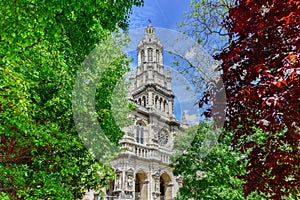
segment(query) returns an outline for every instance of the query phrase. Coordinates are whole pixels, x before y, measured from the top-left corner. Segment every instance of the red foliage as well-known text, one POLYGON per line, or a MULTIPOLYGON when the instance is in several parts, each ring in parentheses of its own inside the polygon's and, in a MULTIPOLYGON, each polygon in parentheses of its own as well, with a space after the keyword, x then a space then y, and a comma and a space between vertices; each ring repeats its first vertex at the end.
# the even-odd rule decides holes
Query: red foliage
POLYGON ((242 150, 250 149, 247 167, 247 175, 242 177, 245 181, 245 196, 254 191, 262 192, 271 195, 273 199, 281 199, 281 197, 290 193, 295 193, 300 187, 300 135, 299 131, 300 123, 300 0, 237 0, 236 5, 230 10, 228 18, 224 21, 230 36, 230 45, 215 57, 222 62, 221 66, 227 99, 226 120, 225 129, 236 131, 232 142, 235 147, 242 150), (254 127, 260 127, 266 134, 266 139, 262 145, 250 139, 241 143, 241 138, 247 138, 255 132, 254 127), (283 143, 291 147, 291 152, 282 148, 283 143))

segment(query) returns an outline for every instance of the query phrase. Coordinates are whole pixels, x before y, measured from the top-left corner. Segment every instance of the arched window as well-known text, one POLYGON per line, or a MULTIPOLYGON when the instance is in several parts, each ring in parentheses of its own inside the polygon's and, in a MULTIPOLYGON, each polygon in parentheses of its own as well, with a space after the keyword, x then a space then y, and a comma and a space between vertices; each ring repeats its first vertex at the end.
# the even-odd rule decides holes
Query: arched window
POLYGON ((162 107, 163 102, 162 98, 160 98, 159 103, 159 110, 162 110, 163 109, 163 105, 162 107))
POLYGON ((163 105, 163 111, 166 112, 166 107, 167 103, 165 99, 163 105))
POLYGON ((159 50, 156 50, 156 62, 159 62, 159 50))
POLYGON ((146 107, 146 98, 147 97, 143 96, 143 106, 146 107))
POLYGON ((145 60, 145 53, 143 49, 141 52, 141 59, 143 63, 145 60))
POLYGON ((169 114, 169 110, 168 103, 169 102, 165 101, 165 112, 169 114))
POLYGON ((137 122, 136 127, 136 142, 139 143, 143 144, 144 142, 144 128, 142 124, 143 123, 137 122))
POLYGON ((158 97, 156 95, 155 100, 155 108, 158 108, 158 97))
POLYGON ((148 49, 148 61, 153 61, 153 50, 152 49, 148 49))
POLYGON ((140 130, 140 126, 136 126, 136 141, 137 143, 141 142, 139 141, 140 137, 139 136, 140 130))

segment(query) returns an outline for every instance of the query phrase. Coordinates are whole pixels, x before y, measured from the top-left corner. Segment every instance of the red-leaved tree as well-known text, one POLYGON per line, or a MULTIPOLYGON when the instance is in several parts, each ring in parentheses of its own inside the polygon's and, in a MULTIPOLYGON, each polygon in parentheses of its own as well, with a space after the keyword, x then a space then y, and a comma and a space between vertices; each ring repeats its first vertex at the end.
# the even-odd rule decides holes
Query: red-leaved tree
POLYGON ((299 195, 300 183, 300 133, 299 129, 300 125, 300 0, 237 0, 235 6, 231 8, 225 22, 230 38, 230 44, 216 58, 222 62, 220 67, 223 72, 223 80, 227 98, 226 121, 225 125, 226 129, 235 131, 232 145, 247 155, 247 174, 241 177, 245 182, 244 192, 246 196, 254 191, 268 195, 273 199, 278 199, 292 194, 299 195))

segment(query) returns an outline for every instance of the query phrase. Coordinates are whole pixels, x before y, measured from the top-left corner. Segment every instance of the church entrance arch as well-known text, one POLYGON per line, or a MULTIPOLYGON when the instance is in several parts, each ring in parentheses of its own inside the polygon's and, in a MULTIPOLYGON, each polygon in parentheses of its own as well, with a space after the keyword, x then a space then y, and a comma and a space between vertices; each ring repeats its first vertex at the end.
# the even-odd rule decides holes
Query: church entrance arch
POLYGON ((146 179, 147 181, 147 176, 145 172, 141 171, 137 173, 136 172, 135 181, 135 200, 148 200, 148 185, 146 179))
POLYGON ((163 173, 160 177, 160 199, 163 200, 171 200, 172 198, 172 191, 171 180, 170 176, 166 173, 163 173))

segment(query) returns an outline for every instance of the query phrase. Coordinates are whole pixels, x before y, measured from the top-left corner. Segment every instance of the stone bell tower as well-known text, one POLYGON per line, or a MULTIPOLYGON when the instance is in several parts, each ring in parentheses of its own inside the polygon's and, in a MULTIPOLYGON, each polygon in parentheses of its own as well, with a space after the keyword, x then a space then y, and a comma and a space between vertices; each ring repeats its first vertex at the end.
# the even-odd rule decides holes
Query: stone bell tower
POLYGON ((182 177, 175 177, 169 165, 173 147, 173 142, 176 135, 183 132, 185 125, 177 121, 174 114, 174 96, 172 91, 170 74, 165 68, 163 64, 163 47, 160 41, 155 34, 155 28, 150 24, 145 29, 145 34, 139 43, 137 49, 138 64, 136 68, 132 73, 130 79, 130 89, 129 98, 135 105, 135 110, 128 115, 134 120, 134 124, 122 130, 126 133, 121 141, 121 147, 125 149, 116 159, 111 162, 112 167, 117 174, 117 178, 111 184, 109 188, 106 192, 112 199, 145 200, 170 200, 175 198, 178 190, 182 182, 182 177))
POLYGON ((171 89, 171 78, 169 73, 165 69, 163 63, 163 48, 161 43, 155 35, 155 28, 150 24, 145 30, 145 36, 140 42, 137 48, 138 52, 138 64, 136 72, 132 74, 130 79, 131 85, 131 94, 133 99, 135 103, 146 109, 150 111, 155 111, 169 118, 175 120, 174 113, 174 97, 173 93, 171 89))
POLYGON ((138 64, 136 70, 131 74, 130 81, 130 100, 134 102, 136 107, 134 112, 130 113, 130 117, 134 119, 134 125, 124 129, 125 135, 121 143, 122 147, 128 150, 122 154, 111 164, 118 174, 119 180, 115 180, 115 184, 121 185, 119 189, 114 189, 113 195, 121 199, 139 199, 143 200, 170 199, 174 199, 181 184, 181 177, 174 177, 171 170, 168 165, 170 164, 170 156, 172 152, 174 138, 178 133, 183 132, 183 125, 177 121, 174 115, 174 96, 172 91, 170 74, 165 68, 163 64, 163 47, 160 41, 155 34, 155 28, 150 24, 145 29, 145 34, 139 43, 137 49, 138 64))

